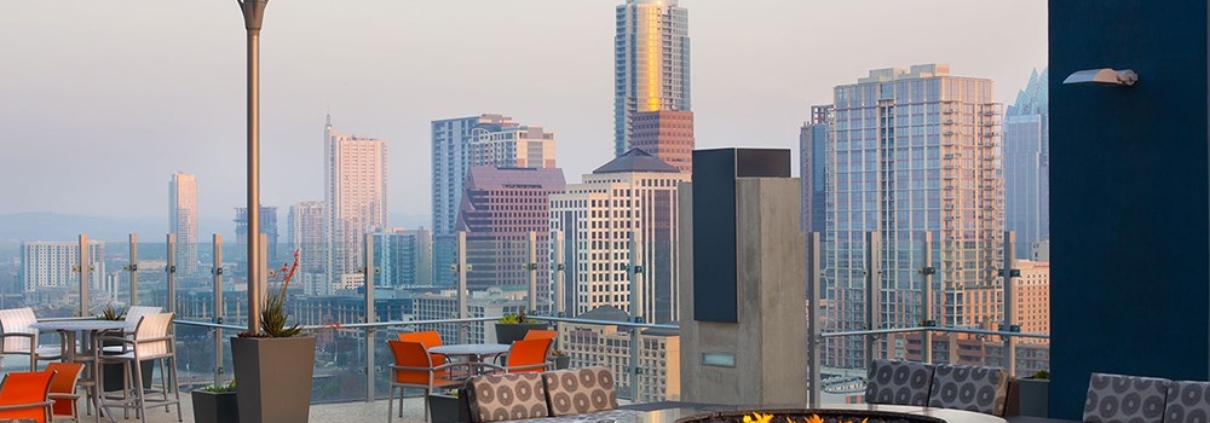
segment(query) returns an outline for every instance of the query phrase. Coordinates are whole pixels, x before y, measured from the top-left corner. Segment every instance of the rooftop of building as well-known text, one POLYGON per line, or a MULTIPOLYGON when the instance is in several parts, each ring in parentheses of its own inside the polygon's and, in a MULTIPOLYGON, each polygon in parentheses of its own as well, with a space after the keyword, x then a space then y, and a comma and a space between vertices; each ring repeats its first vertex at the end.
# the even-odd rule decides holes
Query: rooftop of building
POLYGON ((593 174, 628 173, 652 172, 661 173, 680 173, 679 169, 640 149, 636 148, 631 149, 598 168, 593 171, 593 174))

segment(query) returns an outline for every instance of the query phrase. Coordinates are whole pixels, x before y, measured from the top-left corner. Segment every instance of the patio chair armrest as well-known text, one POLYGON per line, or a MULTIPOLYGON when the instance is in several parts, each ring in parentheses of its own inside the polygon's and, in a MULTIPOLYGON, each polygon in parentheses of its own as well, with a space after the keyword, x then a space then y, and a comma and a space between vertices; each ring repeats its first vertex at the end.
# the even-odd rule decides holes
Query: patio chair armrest
POLYGON ((138 343, 156 342, 161 341, 174 341, 174 336, 170 335, 167 336, 151 338, 146 338, 134 340, 133 342, 138 343))
POLYGON ((48 407, 53 405, 54 401, 49 400, 44 402, 23 404, 7 405, 0 405, 0 411, 7 411, 20 410, 41 408, 48 407))
POLYGON ((522 365, 506 367, 503 367, 503 369, 509 372, 513 371, 524 370, 541 369, 545 370, 548 366, 548 363, 544 362, 540 363, 528 365, 522 365))
POLYGON ((472 363, 468 362, 447 362, 447 363, 431 368, 435 371, 439 370, 443 370, 451 368, 461 367, 470 368, 472 363))
POLYGON ((413 367, 407 366, 391 365, 391 370, 418 371, 428 371, 432 369, 425 367, 413 367))
POLYGON ((4 333, 0 334, 0 339, 11 337, 24 337, 32 339, 37 337, 39 335, 36 333, 14 332, 9 333, 4 333))
POLYGON ((51 393, 47 396, 52 399, 67 399, 76 400, 82 397, 80 394, 68 393, 51 393))

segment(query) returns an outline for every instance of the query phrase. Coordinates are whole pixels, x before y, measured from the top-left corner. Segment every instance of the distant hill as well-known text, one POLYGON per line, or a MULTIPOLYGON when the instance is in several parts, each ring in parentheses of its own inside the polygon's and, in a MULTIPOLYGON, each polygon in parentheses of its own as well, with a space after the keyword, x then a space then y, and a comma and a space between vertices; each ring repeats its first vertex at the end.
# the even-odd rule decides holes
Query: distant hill
MULTIPOLYGON (((71 215, 47 212, 31 212, 33 213, 0 214, 0 243, 14 243, 24 241, 69 241, 77 239, 79 234, 86 234, 92 239, 113 242, 125 241, 130 233, 138 233, 141 241, 162 240, 167 232, 167 223, 164 218, 148 217, 110 217, 71 215)), ((234 230, 233 223, 224 220, 210 221, 202 220, 199 229, 200 234, 207 234, 216 231, 230 232, 234 230)))

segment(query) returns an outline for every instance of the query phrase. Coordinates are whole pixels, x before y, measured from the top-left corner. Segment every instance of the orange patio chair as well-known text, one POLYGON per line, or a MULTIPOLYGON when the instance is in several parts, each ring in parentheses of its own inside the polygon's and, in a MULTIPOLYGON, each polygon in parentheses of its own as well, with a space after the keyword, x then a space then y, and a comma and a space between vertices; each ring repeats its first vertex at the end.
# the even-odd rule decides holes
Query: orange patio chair
POLYGON ((395 391, 399 390, 399 413, 402 418, 402 404, 404 388, 418 388, 424 390, 426 397, 424 401, 426 422, 429 418, 429 410, 427 396, 438 389, 449 389, 458 387, 464 384, 462 380, 451 378, 450 368, 465 367, 468 374, 470 363, 452 363, 436 365, 432 361, 431 354, 427 353, 426 345, 420 342, 398 341, 387 341, 395 358, 395 364, 391 366, 392 372, 388 413, 388 422, 392 422, 394 415, 395 391))
POLYGON ((503 366, 481 363, 480 366, 508 373, 518 373, 541 372, 547 370, 550 365, 549 360, 549 354, 553 339, 531 339, 516 341, 511 345, 503 366))
MULTIPOLYGON (((398 337, 400 341, 409 342, 418 342, 423 344, 426 350, 443 345, 439 332, 435 330, 427 331, 404 333, 399 333, 398 337)), ((430 354, 433 366, 439 366, 445 364, 446 358, 440 354, 430 354)))
POLYGON ((70 417, 72 421, 79 423, 78 401, 81 396, 76 393, 77 385, 84 367, 83 363, 70 363, 54 362, 47 365, 46 370, 56 372, 55 376, 51 381, 49 398, 54 401, 52 412, 52 417, 70 417))
POLYGON ((534 330, 530 329, 525 335, 524 340, 547 339, 554 340, 557 336, 558 332, 554 330, 534 330))
POLYGON ((11 419, 31 419, 38 423, 47 423, 51 421, 51 408, 54 402, 48 398, 52 378, 56 375, 54 371, 44 371, 42 372, 11 372, 0 384, 0 420, 11 419))

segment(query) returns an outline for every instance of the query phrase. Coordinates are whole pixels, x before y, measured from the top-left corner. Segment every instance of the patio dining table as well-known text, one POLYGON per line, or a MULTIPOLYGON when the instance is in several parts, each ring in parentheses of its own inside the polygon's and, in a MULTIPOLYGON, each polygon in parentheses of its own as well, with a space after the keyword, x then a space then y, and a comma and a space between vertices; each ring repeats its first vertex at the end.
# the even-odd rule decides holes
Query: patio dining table
MULTIPOLYGON (((99 422, 102 406, 103 387, 97 386, 96 381, 100 380, 101 367, 96 364, 101 351, 101 346, 96 344, 98 334, 105 331, 124 330, 131 328, 129 322, 116 320, 59 320, 55 321, 36 322, 29 326, 43 332, 56 331, 62 333, 67 347, 63 358, 64 362, 84 362, 90 369, 90 376, 84 383, 94 385, 90 392, 90 401, 98 412, 96 416, 99 422), (79 351, 77 351, 77 338, 79 338, 79 351)), ((110 413, 111 422, 115 421, 110 413)))

